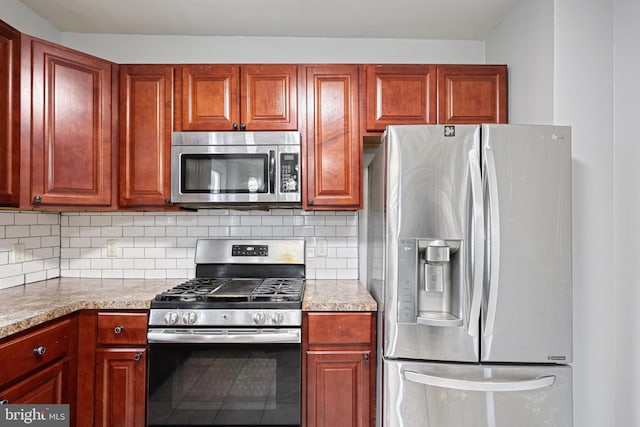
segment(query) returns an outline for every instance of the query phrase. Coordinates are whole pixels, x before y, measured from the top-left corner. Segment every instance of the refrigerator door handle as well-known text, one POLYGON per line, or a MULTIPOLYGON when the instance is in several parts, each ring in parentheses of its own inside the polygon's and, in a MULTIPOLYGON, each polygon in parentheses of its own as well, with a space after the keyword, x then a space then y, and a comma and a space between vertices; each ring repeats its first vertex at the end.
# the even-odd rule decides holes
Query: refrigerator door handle
POLYGON ((522 380, 505 380, 501 381, 489 380, 471 380, 443 377, 429 374, 419 373, 414 371, 404 370, 402 372, 406 380, 416 383, 432 386, 468 391, 493 392, 507 392, 530 391, 552 386, 556 380, 556 375, 551 375, 522 380))
POLYGON ((492 336, 495 322, 498 293, 499 275, 500 249, 500 227, 497 176, 493 151, 488 148, 485 150, 486 168, 485 173, 487 188, 487 206, 488 214, 487 235, 488 233, 487 256, 489 261, 487 287, 488 285, 488 297, 484 332, 484 336, 492 336))
POLYGON ((479 332, 480 309, 482 300, 483 286, 484 250, 485 241, 484 226, 484 216, 481 173, 480 168, 480 159, 478 149, 474 149, 469 152, 468 162, 471 185, 471 212, 472 220, 471 245, 472 250, 471 259, 471 279, 472 283, 471 294, 471 301, 469 313, 468 332, 468 336, 477 336, 479 332))

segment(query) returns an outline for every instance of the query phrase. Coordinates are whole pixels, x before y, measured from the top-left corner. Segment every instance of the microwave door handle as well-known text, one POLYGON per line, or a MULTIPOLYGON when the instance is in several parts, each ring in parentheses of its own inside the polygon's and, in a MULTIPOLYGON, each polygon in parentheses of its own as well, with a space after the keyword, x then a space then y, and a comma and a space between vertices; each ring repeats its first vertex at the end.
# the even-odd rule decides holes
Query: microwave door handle
POLYGON ((276 159, 275 150, 270 150, 269 155, 269 192, 273 194, 275 193, 275 173, 276 159))

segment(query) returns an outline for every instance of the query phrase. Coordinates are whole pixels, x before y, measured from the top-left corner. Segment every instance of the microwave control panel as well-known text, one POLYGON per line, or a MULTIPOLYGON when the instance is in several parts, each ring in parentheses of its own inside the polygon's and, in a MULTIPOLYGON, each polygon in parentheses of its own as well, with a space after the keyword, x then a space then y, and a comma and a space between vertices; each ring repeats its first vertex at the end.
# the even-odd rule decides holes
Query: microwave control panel
POLYGON ((280 193, 297 193, 299 190, 299 154, 295 153, 280 153, 280 193))

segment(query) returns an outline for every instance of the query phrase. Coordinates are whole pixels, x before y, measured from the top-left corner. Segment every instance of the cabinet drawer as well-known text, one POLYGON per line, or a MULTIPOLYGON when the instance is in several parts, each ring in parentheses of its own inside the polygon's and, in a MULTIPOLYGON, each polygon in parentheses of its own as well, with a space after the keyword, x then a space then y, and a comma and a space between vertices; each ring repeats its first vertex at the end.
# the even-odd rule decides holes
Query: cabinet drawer
POLYGON ((49 326, 39 327, 30 333, 4 343, 0 344, 0 384, 7 383, 68 354, 70 350, 72 329, 71 320, 67 319, 49 326))
POLYGON ((308 341, 310 345, 315 344, 346 344, 359 345, 364 344, 368 345, 371 341, 371 332, 372 314, 368 312, 361 313, 308 313, 308 341))
POLYGON ((100 312, 98 315, 97 325, 98 329, 97 334, 97 344, 124 345, 129 345, 146 344, 147 340, 147 313, 141 312, 100 312))

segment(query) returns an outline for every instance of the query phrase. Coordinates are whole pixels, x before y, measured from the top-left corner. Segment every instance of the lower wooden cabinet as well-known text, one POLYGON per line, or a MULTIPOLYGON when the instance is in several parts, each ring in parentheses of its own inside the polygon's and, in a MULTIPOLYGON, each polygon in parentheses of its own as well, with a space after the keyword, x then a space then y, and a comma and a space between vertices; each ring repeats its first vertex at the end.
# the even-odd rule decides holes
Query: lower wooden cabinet
POLYGON ((70 404, 70 426, 75 426, 75 391, 74 383, 76 372, 77 319, 73 315, 38 326, 17 335, 0 341, 0 402, 12 404, 70 404))
POLYGON ((96 362, 95 421, 94 426, 112 427, 123 426, 130 427, 145 426, 146 376, 146 348, 114 348, 100 348, 96 350, 96 362))
POLYGON ((310 312, 303 316, 303 427, 366 427, 375 425, 375 374, 376 370, 375 341, 375 314, 370 312, 333 313, 329 312, 310 312))
POLYGON ((97 312, 97 326, 95 358, 95 404, 94 427, 142 427, 146 425, 146 365, 147 361, 146 338, 147 312, 115 312, 97 312))
POLYGON ((0 396, 9 403, 16 404, 55 404, 70 403, 67 397, 69 390, 68 384, 69 374, 69 358, 66 358, 36 372, 32 375, 12 386, 0 391, 0 396))

